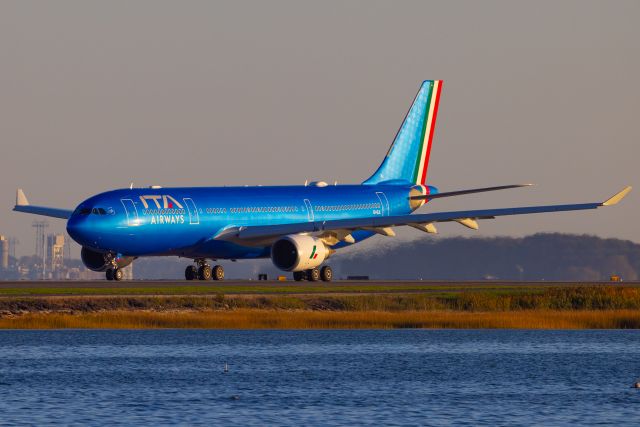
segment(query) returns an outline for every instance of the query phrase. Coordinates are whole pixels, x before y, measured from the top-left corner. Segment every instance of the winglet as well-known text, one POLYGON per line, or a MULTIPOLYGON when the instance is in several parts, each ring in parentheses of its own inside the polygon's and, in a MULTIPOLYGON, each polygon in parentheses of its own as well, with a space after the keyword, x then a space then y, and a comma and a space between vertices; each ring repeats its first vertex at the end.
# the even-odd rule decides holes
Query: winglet
POLYGON ((16 206, 27 206, 30 204, 29 203, 22 189, 18 188, 16 192, 16 206))
POLYGON ((632 186, 626 186, 625 188, 604 202, 603 201, 602 206, 610 206, 614 205, 618 203, 632 190, 632 186))

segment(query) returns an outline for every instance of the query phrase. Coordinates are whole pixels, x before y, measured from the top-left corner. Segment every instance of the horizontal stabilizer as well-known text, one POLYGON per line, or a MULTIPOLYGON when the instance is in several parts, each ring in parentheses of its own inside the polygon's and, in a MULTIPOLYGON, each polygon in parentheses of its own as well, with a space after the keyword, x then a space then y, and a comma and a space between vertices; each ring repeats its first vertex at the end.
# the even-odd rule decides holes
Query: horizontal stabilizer
POLYGON ((411 196, 409 200, 422 200, 456 196, 477 193, 495 191, 516 188, 532 186, 534 184, 516 184, 512 185, 508 185, 492 187, 481 188, 438 193, 432 194, 421 195, 411 196))
POLYGON ((18 189, 16 192, 16 203, 13 210, 17 212, 29 213, 32 214, 57 218, 63 219, 67 219, 71 216, 72 212, 71 210, 62 209, 30 205, 26 196, 22 189, 18 189))

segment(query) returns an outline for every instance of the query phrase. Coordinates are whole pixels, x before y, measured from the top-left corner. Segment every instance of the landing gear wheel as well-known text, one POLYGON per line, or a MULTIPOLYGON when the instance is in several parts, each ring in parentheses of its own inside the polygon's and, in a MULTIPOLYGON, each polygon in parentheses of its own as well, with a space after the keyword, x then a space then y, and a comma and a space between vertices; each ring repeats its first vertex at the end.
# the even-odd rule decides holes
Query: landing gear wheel
POLYGON ((106 270, 106 280, 110 281, 113 280, 114 280, 113 269, 110 268, 106 270))
POLYGON ((306 272, 304 271, 294 271, 293 273, 293 277, 294 281, 302 281, 306 279, 306 272))
POLYGON ((330 266, 325 266, 321 268, 320 272, 320 276, 321 280, 327 282, 331 282, 333 278, 333 274, 332 269, 330 266))
POLYGON ((192 265, 189 266, 185 268, 185 279, 188 280, 195 280, 197 277, 198 272, 196 267, 192 265))
POLYGON ((320 273, 319 269, 315 268, 307 270, 307 280, 314 282, 320 280, 320 273))
POLYGON ((123 279, 124 275, 122 270, 118 268, 117 269, 113 269, 113 280, 118 281, 124 280, 123 279))
POLYGON ((212 276, 212 270, 210 266, 205 264, 198 268, 198 278, 201 280, 211 280, 212 276))
POLYGON ((224 280, 224 270, 222 266, 220 265, 216 265, 213 269, 213 279, 217 281, 221 281, 224 280))

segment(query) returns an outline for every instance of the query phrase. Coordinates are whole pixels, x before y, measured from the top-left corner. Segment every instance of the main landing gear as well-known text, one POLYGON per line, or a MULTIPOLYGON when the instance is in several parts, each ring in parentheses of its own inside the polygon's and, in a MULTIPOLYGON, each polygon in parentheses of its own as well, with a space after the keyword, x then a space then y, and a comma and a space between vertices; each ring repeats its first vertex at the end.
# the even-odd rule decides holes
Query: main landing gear
POLYGON ((293 273, 293 277, 295 281, 300 281, 307 280, 313 282, 321 280, 325 282, 330 282, 333 278, 333 272, 330 266, 323 266, 321 269, 315 268, 302 271, 297 271, 293 273))
POLYGON ((209 264, 206 263, 206 260, 195 260, 197 265, 191 265, 186 268, 185 273, 185 280, 203 280, 207 281, 212 279, 218 281, 224 280, 224 268, 220 265, 216 265, 212 268, 209 264))

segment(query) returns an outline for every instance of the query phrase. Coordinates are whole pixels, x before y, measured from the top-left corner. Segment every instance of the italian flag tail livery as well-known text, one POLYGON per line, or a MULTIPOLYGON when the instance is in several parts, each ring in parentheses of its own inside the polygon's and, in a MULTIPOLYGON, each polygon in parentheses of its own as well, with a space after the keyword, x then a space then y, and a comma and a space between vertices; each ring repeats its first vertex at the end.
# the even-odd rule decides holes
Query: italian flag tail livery
POLYGON ((442 80, 427 80, 422 83, 421 87, 394 140, 384 160, 378 170, 363 184, 378 184, 383 183, 396 184, 411 184, 425 186, 426 182, 429 160, 435 128, 442 85, 442 80))

